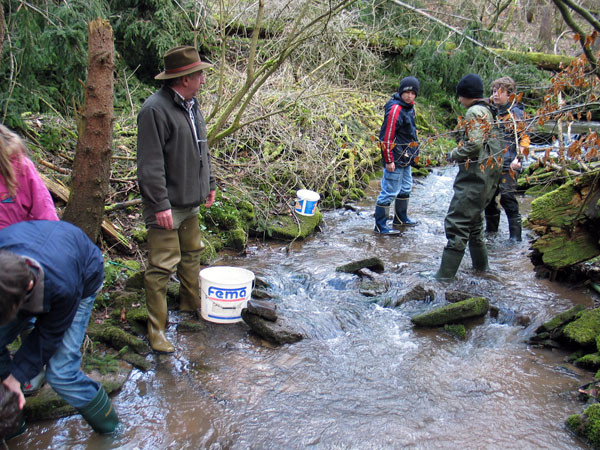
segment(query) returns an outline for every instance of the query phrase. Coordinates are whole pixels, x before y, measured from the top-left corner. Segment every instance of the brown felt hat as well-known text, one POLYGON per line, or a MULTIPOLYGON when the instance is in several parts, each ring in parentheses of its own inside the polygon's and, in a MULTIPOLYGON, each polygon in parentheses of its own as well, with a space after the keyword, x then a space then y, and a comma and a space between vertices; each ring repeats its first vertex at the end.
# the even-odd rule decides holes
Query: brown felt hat
POLYGON ((191 46, 178 46, 167 51, 164 56, 164 62, 165 70, 157 75, 154 79, 163 80, 175 78, 190 74, 212 66, 211 64, 202 61, 195 47, 191 46))

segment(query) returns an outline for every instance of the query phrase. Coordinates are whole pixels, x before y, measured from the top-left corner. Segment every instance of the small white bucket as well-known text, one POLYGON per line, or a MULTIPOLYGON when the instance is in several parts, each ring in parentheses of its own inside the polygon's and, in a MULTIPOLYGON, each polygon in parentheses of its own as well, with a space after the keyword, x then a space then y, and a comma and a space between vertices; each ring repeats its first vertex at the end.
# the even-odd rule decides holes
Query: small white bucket
POLYGON ((241 312, 246 306, 252 292, 255 276, 253 272, 242 268, 225 266, 214 266, 200 271, 201 309, 201 314, 202 318, 208 321, 216 323, 233 323, 242 321, 241 312))
POLYGON ((297 197, 295 200, 295 212, 298 214, 308 216, 313 216, 315 209, 316 205, 320 198, 320 195, 316 192, 309 190, 305 189, 297 190, 297 197))

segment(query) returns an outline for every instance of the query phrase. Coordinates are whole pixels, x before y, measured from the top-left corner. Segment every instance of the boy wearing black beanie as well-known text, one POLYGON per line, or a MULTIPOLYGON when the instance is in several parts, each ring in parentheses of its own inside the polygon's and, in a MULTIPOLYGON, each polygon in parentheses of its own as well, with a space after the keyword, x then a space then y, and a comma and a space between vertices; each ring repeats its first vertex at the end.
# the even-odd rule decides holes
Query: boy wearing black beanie
POLYGON ((488 270, 488 257, 483 231, 483 211, 496 191, 501 171, 501 163, 503 144, 501 131, 495 124, 495 115, 489 103, 483 100, 483 81, 477 74, 468 74, 459 81, 456 89, 459 103, 468 108, 464 118, 465 126, 459 131, 461 144, 447 155, 447 160, 459 163, 459 170, 453 185, 454 193, 444 222, 447 244, 443 251, 440 268, 434 276, 437 280, 448 280, 453 279, 462 260, 467 244, 469 249, 474 269, 484 271, 488 270))
POLYGON ((408 217, 407 212, 409 198, 412 188, 412 164, 419 151, 415 119, 414 101, 419 92, 420 84, 417 78, 410 76, 402 79, 398 90, 386 104, 384 120, 380 130, 379 138, 384 170, 381 182, 381 190, 376 203, 374 232, 383 235, 398 235, 399 231, 389 227, 387 223, 389 206, 394 200, 395 208, 393 225, 398 226, 402 225, 413 226, 418 223, 408 217))

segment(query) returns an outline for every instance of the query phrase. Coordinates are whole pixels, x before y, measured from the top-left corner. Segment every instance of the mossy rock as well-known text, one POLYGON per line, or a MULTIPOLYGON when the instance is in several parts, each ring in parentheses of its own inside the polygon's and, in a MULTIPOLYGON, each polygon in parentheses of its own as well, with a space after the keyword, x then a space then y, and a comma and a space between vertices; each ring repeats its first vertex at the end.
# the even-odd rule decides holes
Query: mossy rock
POLYGON ((135 367, 139 369, 144 372, 148 371, 152 367, 152 363, 145 358, 145 357, 133 352, 127 352, 121 355, 121 359, 131 364, 135 367))
POLYGON ((412 167, 411 171, 413 177, 425 177, 429 175, 429 170, 425 167, 420 166, 418 167, 412 167))
POLYGON ((105 324, 103 325, 92 323, 88 326, 87 333, 90 338, 94 340, 103 342, 120 351, 122 348, 127 346, 129 348, 140 354, 145 355, 149 354, 152 351, 146 342, 137 337, 130 334, 124 330, 113 325, 105 324))
POLYGON ((576 306, 568 310, 557 315, 550 320, 541 325, 537 328, 536 333, 541 333, 546 332, 550 333, 554 331, 560 327, 574 320, 577 316, 577 314, 586 308, 582 305, 576 305, 576 306))
POLYGON ((137 335, 142 336, 146 334, 147 328, 148 312, 146 307, 139 307, 127 311, 126 315, 127 321, 131 329, 131 331, 137 335))
POLYGON ((138 291, 112 291, 110 295, 112 301, 111 306, 116 309, 124 308, 128 308, 134 304, 143 302, 145 297, 145 293, 138 291))
POLYGON ((313 216, 305 216, 297 214, 289 215, 279 215, 272 218, 267 226, 267 235, 275 239, 290 241, 297 239, 304 239, 311 235, 320 223, 323 217, 322 213, 316 208, 313 216))
POLYGON ((421 327, 437 327, 458 322, 469 318, 485 316, 489 309, 489 300, 484 297, 475 297, 437 308, 422 314, 415 316, 411 319, 414 325, 421 327))
MULTIPOLYGON (((24 408, 24 416, 27 422, 55 419, 72 415, 79 412, 64 400, 46 383, 38 393, 30 397, 28 397, 24 408)), ((113 373, 102 375, 95 371, 87 374, 93 379, 100 382, 109 395, 120 390, 127 379, 131 371, 131 366, 128 362, 121 361, 119 364, 118 374, 113 373)))
POLYGON ((569 417, 566 422, 567 427, 577 435, 587 440, 592 448, 596 449, 600 449, 600 403, 596 403, 587 407, 581 415, 575 414, 569 417))
POLYGON ((372 271, 379 273, 384 272, 384 263, 380 258, 376 257, 371 257, 351 262, 336 268, 336 272, 352 273, 356 273, 363 268, 367 268, 372 271))
POLYGON ((144 271, 139 271, 130 275, 125 282, 125 289, 132 290, 144 290, 144 271))
POLYGON ((444 326, 444 330, 450 334, 461 340, 465 340, 466 338, 466 327, 462 324, 447 324, 445 325, 444 326))
POLYGON ((592 354, 588 354, 575 360, 574 364, 579 367, 590 370, 596 370, 600 368, 600 353, 594 353, 592 354))
POLYGON ((563 330, 562 335, 568 340, 573 343, 583 347, 595 347, 597 338, 600 333, 600 308, 596 308, 596 309, 583 311, 579 313, 577 319, 566 325, 563 330))

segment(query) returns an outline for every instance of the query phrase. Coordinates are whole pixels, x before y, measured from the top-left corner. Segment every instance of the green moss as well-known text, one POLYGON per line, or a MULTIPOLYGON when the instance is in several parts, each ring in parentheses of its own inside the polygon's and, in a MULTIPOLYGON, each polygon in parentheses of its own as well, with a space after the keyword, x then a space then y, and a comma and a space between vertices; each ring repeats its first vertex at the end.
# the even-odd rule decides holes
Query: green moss
POLYGON ((594 353, 592 354, 587 354, 582 357, 575 360, 574 363, 576 366, 584 368, 590 370, 596 370, 600 368, 600 353, 594 353))
POLYGON ((531 223, 542 222, 546 225, 556 227, 563 227, 571 224, 574 218, 579 212, 579 205, 572 202, 576 198, 580 197, 574 186, 573 180, 552 191, 545 194, 535 199, 531 204, 531 209, 528 218, 531 223))
POLYGON ((411 319, 416 326, 427 327, 436 327, 457 322, 466 319, 474 317, 479 317, 485 315, 489 309, 489 299, 482 297, 474 297, 468 299, 434 309, 431 311, 415 316, 411 319))
POLYGON ((541 253, 544 264, 551 268, 557 269, 569 266, 592 258, 600 254, 600 247, 596 239, 590 234, 585 231, 576 229, 573 233, 569 233, 566 231, 558 231, 547 233, 542 236, 535 241, 532 247, 541 253))
POLYGON ((445 331, 461 340, 465 340, 466 338, 466 329, 464 325, 462 324, 447 324, 443 326, 445 331))
POLYGON ((541 325, 536 331, 538 333, 543 332, 541 331, 551 332, 567 323, 571 322, 576 318, 577 314, 586 308, 582 305, 576 305, 576 306, 566 311, 555 316, 555 317, 541 325))
POLYGON ((313 233, 313 232, 323 218, 322 214, 316 207, 314 216, 304 216, 296 214, 292 215, 281 215, 277 216, 270 221, 267 230, 267 234, 273 238, 285 240, 304 239, 313 233))
POLYGON ((137 226, 131 230, 131 235, 134 240, 139 243, 144 243, 147 239, 147 231, 146 227, 142 224, 137 226))
POLYGON ((580 436, 588 440, 591 446, 596 449, 600 448, 600 402, 589 406, 584 410, 583 415, 573 415, 568 418, 566 422, 567 427, 580 436))
POLYGON ((596 346, 596 339, 600 332, 600 307, 592 310, 588 310, 581 312, 576 320, 566 325, 563 330, 563 336, 564 336, 571 341, 581 346, 588 347, 596 346))
POLYGON ((92 339, 103 342, 118 350, 120 350, 127 347, 143 355, 150 353, 150 348, 146 342, 137 337, 130 334, 124 330, 116 326, 108 324, 100 325, 101 324, 90 323, 87 330, 87 334, 92 339))

